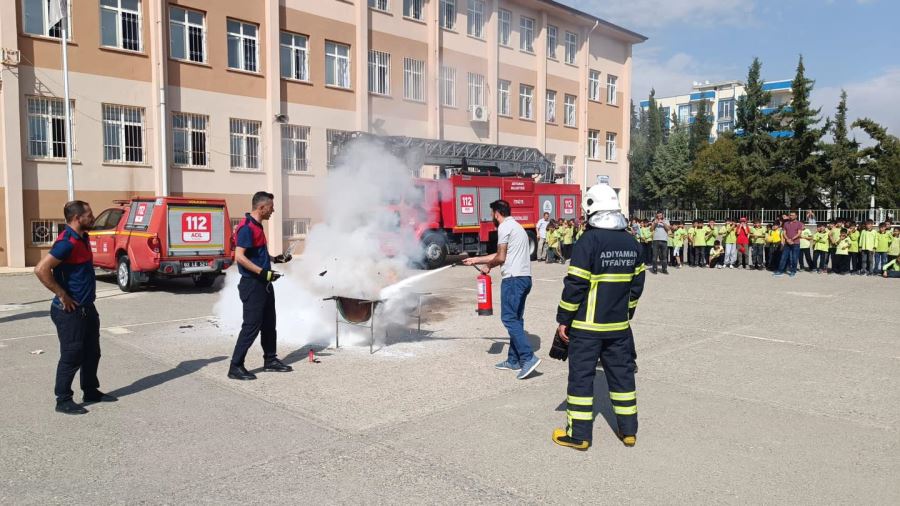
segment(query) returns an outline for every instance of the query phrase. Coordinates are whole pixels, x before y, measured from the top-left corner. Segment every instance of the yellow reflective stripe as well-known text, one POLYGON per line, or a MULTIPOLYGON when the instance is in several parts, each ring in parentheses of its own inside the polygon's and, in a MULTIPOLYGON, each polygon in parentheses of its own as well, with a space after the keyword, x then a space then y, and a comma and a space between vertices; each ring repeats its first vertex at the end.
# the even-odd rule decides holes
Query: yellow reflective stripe
POLYGON ((568 395, 567 398, 567 402, 570 404, 582 406, 592 406, 593 402, 593 397, 581 397, 568 395))
POLYGON ((610 282, 630 282, 633 278, 633 274, 629 273, 623 274, 607 274, 591 275, 591 281, 610 282))
POLYGON ((611 400, 618 401, 631 401, 636 400, 636 391, 626 392, 616 392, 610 391, 609 393, 611 400))
POLYGON ((591 412, 571 411, 567 410, 567 414, 569 419, 573 420, 592 421, 593 419, 593 415, 591 412))
POLYGON ((605 323, 601 324, 591 323, 584 321, 575 320, 572 324, 572 328, 583 330, 602 332, 625 330, 629 328, 629 322, 605 323))
POLYGON ((591 280, 591 273, 587 270, 576 267, 570 265, 567 270, 567 273, 587 280, 591 280))
POLYGON ((593 321, 595 316, 596 306, 596 299, 598 282, 592 281, 590 286, 590 290, 588 296, 588 304, 585 316, 586 320, 593 321))
POLYGON ((635 268, 634 275, 636 276, 646 270, 646 267, 643 263, 641 264, 635 268))
POLYGON ((565 310, 570 311, 577 311, 579 307, 579 304, 569 303, 564 301, 560 301, 559 303, 559 307, 565 310))
POLYGON ((637 414, 637 406, 619 406, 613 405, 614 413, 617 415, 633 415, 637 414))
POLYGON ((630 300, 628 306, 630 308, 635 308, 638 304, 638 300, 630 300))

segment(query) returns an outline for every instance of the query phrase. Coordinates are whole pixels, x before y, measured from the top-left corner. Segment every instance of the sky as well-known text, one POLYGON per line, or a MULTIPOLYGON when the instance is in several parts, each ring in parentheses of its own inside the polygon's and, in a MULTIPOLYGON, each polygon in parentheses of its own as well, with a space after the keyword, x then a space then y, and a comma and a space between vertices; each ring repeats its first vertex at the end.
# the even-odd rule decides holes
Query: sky
MULTIPOLYGON (((821 117, 834 116, 842 88, 848 92, 848 118, 869 117, 887 127, 892 134, 900 135, 900 1, 893 0, 560 0, 567 4, 648 37, 648 41, 633 47, 633 94, 635 102, 646 98, 651 88, 655 88, 658 97, 688 93, 694 81, 746 80, 747 70, 754 57, 761 58, 763 80, 793 79, 799 56, 803 54, 807 77, 814 80, 813 105, 822 108, 821 117)), ((866 134, 856 131, 861 142, 866 134)))

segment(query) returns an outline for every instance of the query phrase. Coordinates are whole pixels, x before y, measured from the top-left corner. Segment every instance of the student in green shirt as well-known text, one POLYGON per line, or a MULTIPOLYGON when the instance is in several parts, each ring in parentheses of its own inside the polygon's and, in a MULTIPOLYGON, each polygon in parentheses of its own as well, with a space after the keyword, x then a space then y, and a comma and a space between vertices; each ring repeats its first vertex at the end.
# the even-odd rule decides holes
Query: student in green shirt
POLYGON ((832 268, 832 272, 834 269, 836 247, 837 243, 840 239, 840 232, 844 225, 844 219, 836 219, 831 225, 828 230, 829 234, 829 249, 832 268))
POLYGON ((766 229, 761 224, 761 220, 755 219, 750 229, 750 233, 752 260, 753 269, 764 270, 764 257, 763 253, 766 245, 766 229))
POLYGON ((846 274, 849 270, 849 255, 850 241, 847 235, 847 229, 841 229, 838 243, 836 245, 835 259, 838 261, 834 267, 834 273, 842 275, 846 274))
POLYGON ((857 274, 860 268, 859 238, 860 234, 856 223, 850 220, 847 225, 848 231, 848 239, 850 239, 850 259, 851 263, 850 274, 852 275, 857 274))
POLYGON ((900 254, 900 227, 895 227, 892 232, 891 241, 888 254, 890 258, 896 259, 900 254))
POLYGON ((876 235, 875 258, 875 266, 874 271, 877 273, 882 271, 884 265, 888 263, 888 252, 892 238, 892 234, 888 231, 886 223, 883 222, 879 224, 879 229, 876 235))
POLYGON ((859 245, 861 262, 860 271, 860 275, 873 275, 878 272, 874 269, 877 231, 874 228, 874 222, 871 220, 866 220, 864 229, 860 231, 859 245))
POLYGON ((648 265, 652 263, 652 230, 648 220, 642 220, 640 232, 640 241, 642 245, 644 257, 644 262, 648 265))
POLYGON ((829 235, 824 225, 819 224, 817 228, 817 232, 813 235, 814 261, 817 273, 827 273, 828 260, 829 254, 829 235))
POLYGON ((727 268, 732 269, 737 259, 736 242, 736 227, 733 218, 726 218, 726 221, 724 225, 718 229, 718 235, 720 235, 724 244, 725 252, 724 264, 727 268))
POLYGON ((900 278, 900 258, 895 258, 887 263, 883 268, 882 276, 886 278, 900 278))
POLYGON ((811 240, 814 233, 808 228, 804 227, 801 233, 799 243, 800 247, 799 264, 799 269, 804 269, 808 272, 812 272, 814 269, 814 265, 811 250, 811 240))
POLYGON ((675 228, 671 236, 673 251, 673 258, 675 267, 680 269, 682 262, 682 253, 684 248, 685 238, 688 235, 681 222, 676 222, 674 226, 675 228))

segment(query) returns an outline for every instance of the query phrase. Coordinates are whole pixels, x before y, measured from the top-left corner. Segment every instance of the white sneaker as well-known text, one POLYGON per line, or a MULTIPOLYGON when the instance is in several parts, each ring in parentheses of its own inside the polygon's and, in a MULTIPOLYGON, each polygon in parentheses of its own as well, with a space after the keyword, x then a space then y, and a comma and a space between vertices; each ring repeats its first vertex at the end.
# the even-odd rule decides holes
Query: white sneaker
POLYGON ((724 268, 720 265, 716 266, 717 269, 720 269, 724 268))

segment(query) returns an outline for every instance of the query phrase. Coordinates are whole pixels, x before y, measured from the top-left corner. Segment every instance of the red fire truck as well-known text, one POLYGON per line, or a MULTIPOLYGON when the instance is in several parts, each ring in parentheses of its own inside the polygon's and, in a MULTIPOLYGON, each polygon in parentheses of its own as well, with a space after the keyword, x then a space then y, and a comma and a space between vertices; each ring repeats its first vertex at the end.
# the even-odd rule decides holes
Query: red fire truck
POLYGON ((139 197, 131 200, 117 201, 118 207, 106 209, 96 217, 94 229, 90 233, 90 241, 96 267, 116 273, 117 283, 121 290, 129 292, 155 277, 191 277, 196 285, 202 287, 211 286, 218 275, 234 262, 229 215, 225 201, 218 199, 197 199, 181 197, 139 197))
POLYGON ((332 138, 333 156, 339 157, 348 143, 360 139, 381 144, 414 170, 426 165, 439 166, 442 179, 418 179, 415 184, 418 194, 402 197, 398 213, 403 224, 413 228, 422 245, 423 262, 429 269, 441 266, 449 254, 483 254, 496 249, 496 228, 493 223, 489 203, 502 198, 510 203, 512 215, 528 232, 533 259, 537 253, 536 223, 546 211, 552 219, 576 219, 580 218, 581 190, 579 185, 553 183, 557 177, 552 164, 535 148, 400 137, 384 137, 355 132, 342 132, 332 138))

